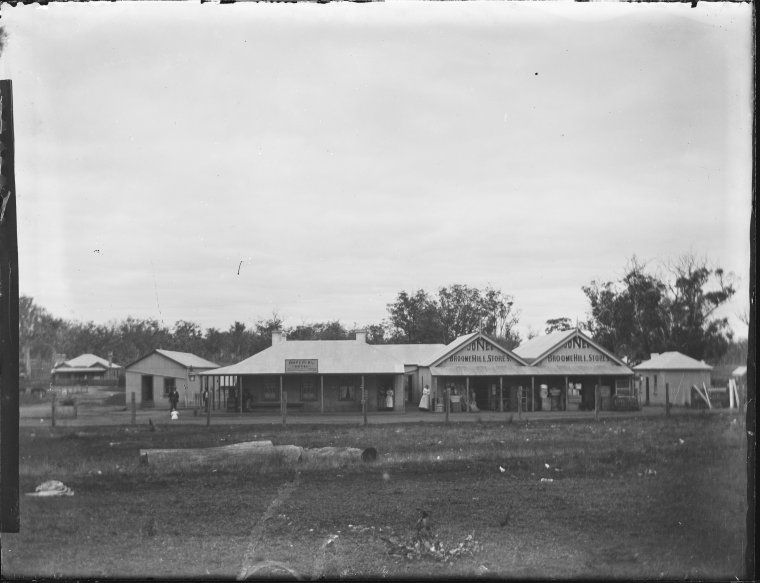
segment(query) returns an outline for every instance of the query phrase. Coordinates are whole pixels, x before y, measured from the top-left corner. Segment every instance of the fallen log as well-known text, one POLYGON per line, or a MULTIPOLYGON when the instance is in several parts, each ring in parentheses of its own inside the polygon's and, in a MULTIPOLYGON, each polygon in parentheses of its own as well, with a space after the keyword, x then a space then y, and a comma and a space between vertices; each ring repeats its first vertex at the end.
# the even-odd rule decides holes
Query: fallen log
POLYGON ((362 450, 358 448, 340 447, 328 447, 308 449, 293 445, 273 445, 271 441, 257 441, 240 443, 223 446, 206 448, 163 449, 140 449, 140 457, 144 463, 154 463, 171 462, 185 464, 195 464, 221 462, 229 460, 250 461, 276 461, 283 465, 294 466, 300 463, 306 463, 331 465, 357 462, 362 460, 362 450))
POLYGON ((166 461, 173 461, 187 463, 202 463, 215 462, 233 459, 264 459, 272 455, 275 447, 271 441, 255 441, 233 444, 224 446, 205 448, 161 449, 140 449, 140 459, 146 463, 160 463, 166 461))

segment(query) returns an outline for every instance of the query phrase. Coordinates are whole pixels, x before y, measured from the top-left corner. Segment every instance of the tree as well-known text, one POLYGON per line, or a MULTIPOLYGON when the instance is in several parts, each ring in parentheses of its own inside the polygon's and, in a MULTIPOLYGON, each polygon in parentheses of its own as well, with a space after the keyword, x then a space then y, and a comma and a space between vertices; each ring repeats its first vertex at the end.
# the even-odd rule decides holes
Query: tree
POLYGON ((32 371, 32 356, 44 357, 52 359, 55 353, 61 350, 60 345, 60 332, 63 325, 63 321, 52 316, 42 307, 36 304, 33 298, 28 296, 19 296, 19 343, 20 357, 23 358, 26 376, 30 378, 32 371))
POLYGON ((567 317, 560 317, 546 320, 545 334, 550 334, 554 332, 558 332, 570 330, 574 328, 573 324, 571 319, 567 317))
POLYGON ((725 353, 733 336, 727 317, 719 318, 715 317, 716 310, 731 298, 736 292, 730 277, 726 276, 721 268, 708 268, 706 260, 687 255, 680 258, 670 269, 673 282, 669 284, 670 298, 669 307, 670 318, 668 322, 671 342, 681 351, 697 359, 716 361, 725 353))
POLYGON ((173 350, 192 353, 200 355, 203 350, 204 339, 202 329, 197 323, 184 320, 180 320, 175 323, 172 332, 172 337, 171 346, 173 350))
POLYGON ((598 283, 594 281, 582 288, 590 303, 591 312, 586 325, 594 340, 620 356, 626 356, 632 362, 640 362, 649 357, 650 353, 677 350, 696 359, 718 359, 725 351, 732 336, 727 320, 714 318, 714 312, 734 294, 733 287, 721 270, 708 268, 705 261, 686 255, 669 270, 670 277, 666 278, 647 272, 645 266, 634 257, 626 268, 626 275, 617 282, 598 283))
POLYGON ((398 341, 409 343, 437 343, 442 341, 441 325, 436 304, 424 290, 420 289, 412 295, 405 291, 399 292, 395 302, 387 306, 390 316, 390 322, 397 332, 395 336, 398 341))
POLYGON ((437 297, 433 297, 423 290, 418 290, 413 296, 404 291, 399 293, 396 302, 388 305, 392 330, 390 336, 394 341, 414 343, 449 343, 458 337, 479 330, 495 337, 497 341, 511 348, 519 344, 519 336, 515 329, 518 319, 518 313, 513 309, 513 298, 489 286, 482 290, 461 284, 438 288, 437 297))

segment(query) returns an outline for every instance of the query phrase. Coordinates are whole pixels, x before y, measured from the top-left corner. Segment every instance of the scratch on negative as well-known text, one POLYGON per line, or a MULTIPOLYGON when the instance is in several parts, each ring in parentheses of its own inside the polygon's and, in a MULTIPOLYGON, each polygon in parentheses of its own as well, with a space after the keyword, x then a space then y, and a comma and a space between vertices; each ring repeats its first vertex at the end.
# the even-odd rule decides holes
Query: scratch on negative
POLYGON ((4 216, 6 208, 6 206, 9 200, 11 195, 11 193, 9 190, 2 198, 2 206, 0 209, 0 224, 4 222, 4 216))

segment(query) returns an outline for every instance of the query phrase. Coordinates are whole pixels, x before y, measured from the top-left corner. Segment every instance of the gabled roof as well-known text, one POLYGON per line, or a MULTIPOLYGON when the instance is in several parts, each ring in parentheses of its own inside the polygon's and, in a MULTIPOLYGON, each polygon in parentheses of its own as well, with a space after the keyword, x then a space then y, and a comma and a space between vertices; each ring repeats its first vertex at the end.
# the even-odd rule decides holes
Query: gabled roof
POLYGON ((427 362, 447 346, 443 344, 381 344, 379 345, 371 345, 376 349, 391 358, 407 366, 420 365, 427 362))
POLYGON ((466 346, 475 339, 481 338, 522 365, 528 365, 525 360, 514 352, 508 350, 482 332, 474 332, 469 334, 461 336, 445 346, 426 363, 429 366, 436 366, 466 346))
POLYGON ((561 347, 571 338, 578 337, 619 365, 630 371, 625 363, 610 352, 595 342, 580 330, 579 328, 553 333, 534 338, 524 343, 514 350, 514 353, 524 358, 531 366, 535 366, 561 347))
POLYGON ((514 353, 531 363, 539 359, 540 356, 547 354, 570 338, 575 333, 575 329, 565 330, 531 338, 514 349, 514 353))
POLYGON ((707 371, 712 370, 712 367, 703 362, 696 360, 677 351, 671 351, 658 354, 652 354, 650 359, 641 363, 633 368, 635 370, 702 370, 707 371))
POLYGON ((404 362, 391 353, 393 349, 389 350, 379 349, 379 345, 371 345, 359 340, 317 340, 301 341, 283 340, 260 352, 236 364, 203 373, 217 375, 284 374, 285 359, 317 359, 319 374, 399 374, 404 372, 404 362))
POLYGON ((113 363, 109 364, 108 360, 102 358, 90 353, 86 353, 66 361, 53 368, 57 371, 61 368, 89 368, 93 367, 112 368, 121 368, 121 366, 113 363))
POLYGON ((165 350, 161 349, 156 349, 151 352, 140 357, 126 366, 128 368, 141 361, 153 354, 156 353, 177 363, 187 368, 201 369, 218 368, 217 364, 191 353, 165 350))

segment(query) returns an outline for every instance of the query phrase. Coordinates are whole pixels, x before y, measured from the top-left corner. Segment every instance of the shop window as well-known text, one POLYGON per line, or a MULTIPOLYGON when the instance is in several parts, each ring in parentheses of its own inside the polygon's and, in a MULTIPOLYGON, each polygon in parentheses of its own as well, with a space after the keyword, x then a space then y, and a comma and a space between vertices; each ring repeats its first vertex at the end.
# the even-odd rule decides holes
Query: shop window
POLYGON ((316 378, 307 376, 301 378, 301 401, 316 401, 318 397, 317 398, 316 378))
POLYGON ((164 397, 168 397, 170 393, 176 388, 176 378, 168 378, 164 377, 164 387, 163 389, 164 397))
POLYGON ((263 384, 262 401, 279 401, 279 393, 278 389, 277 380, 273 378, 263 380, 263 384))
POLYGON ((341 379, 339 383, 339 401, 356 401, 356 386, 354 381, 349 379, 341 379))
POLYGON ((631 389, 630 379, 615 379, 615 395, 629 396, 632 394, 631 389))

